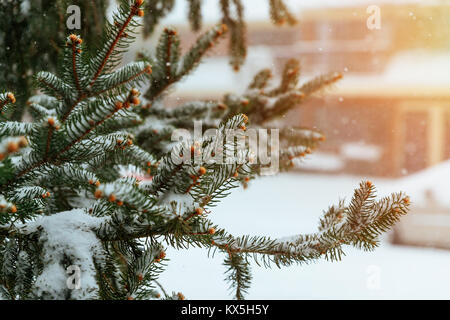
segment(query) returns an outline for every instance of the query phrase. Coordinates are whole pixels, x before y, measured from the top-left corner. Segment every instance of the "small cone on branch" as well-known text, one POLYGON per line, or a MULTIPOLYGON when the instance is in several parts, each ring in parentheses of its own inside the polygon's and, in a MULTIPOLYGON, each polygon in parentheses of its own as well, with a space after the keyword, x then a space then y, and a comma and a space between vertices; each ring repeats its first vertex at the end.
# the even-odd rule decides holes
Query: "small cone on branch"
POLYGON ((119 101, 118 100, 115 104, 117 110, 119 110, 123 108, 123 103, 119 101))
POLYGON ((11 92, 7 94, 7 96, 10 101, 10 102, 14 104, 16 101, 16 99, 13 93, 12 94, 11 92))
POLYGON ((19 149, 19 144, 17 142, 13 141, 12 141, 8 143, 7 148, 7 152, 9 153, 13 153, 18 151, 19 149))
POLYGON ((22 136, 19 141, 18 143, 20 148, 26 147, 28 144, 28 142, 26 138, 22 136))
POLYGON ((94 194, 95 198, 99 199, 101 198, 103 194, 101 190, 96 190, 94 194))
POLYGON ((152 67, 149 65, 145 67, 144 72, 148 73, 146 74, 151 74, 152 72, 152 67))
POLYGON ((131 99, 131 103, 134 105, 139 105, 140 103, 140 99, 136 97, 134 97, 131 99))
POLYGON ((74 34, 71 34, 69 37, 69 38, 73 44, 74 43, 76 42, 78 37, 74 34))

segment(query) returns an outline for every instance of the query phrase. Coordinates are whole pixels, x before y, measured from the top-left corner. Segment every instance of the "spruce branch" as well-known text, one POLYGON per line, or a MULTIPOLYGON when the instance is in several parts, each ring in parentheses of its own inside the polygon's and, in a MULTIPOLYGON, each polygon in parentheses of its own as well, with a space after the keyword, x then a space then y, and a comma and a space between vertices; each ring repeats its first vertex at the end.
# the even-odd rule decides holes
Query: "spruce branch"
POLYGON ((184 56, 180 57, 181 53, 179 47, 180 41, 176 30, 169 28, 164 29, 159 41, 155 57, 147 57, 146 59, 154 62, 150 88, 144 96, 152 103, 156 99, 173 84, 178 82, 190 73, 197 67, 204 56, 219 40, 227 31, 226 25, 218 25, 213 28, 198 38, 196 42, 184 56))
POLYGON ((72 54, 72 73, 74 85, 78 92, 79 97, 82 93, 82 90, 79 77, 78 74, 79 73, 80 55, 82 51, 81 46, 82 41, 81 38, 80 38, 75 35, 72 35, 68 38, 70 38, 71 42, 69 45, 71 46, 72 54))
POLYGON ((254 237, 246 236, 235 238, 222 233, 221 237, 214 238, 212 245, 229 254, 242 254, 253 257, 258 265, 262 262, 268 268, 273 262, 277 267, 307 262, 324 257, 326 260, 337 261, 344 255, 342 244, 350 245, 367 250, 372 250, 379 244, 378 236, 390 229, 401 217, 407 213, 409 205, 409 198, 402 193, 396 194, 377 200, 374 187, 370 181, 362 182, 347 207, 342 203, 338 206, 330 207, 320 222, 319 232, 317 233, 273 240, 267 237, 254 237))
POLYGON ((124 88, 127 89, 138 86, 146 80, 148 75, 152 73, 151 65, 143 62, 135 62, 127 65, 117 70, 112 73, 101 76, 94 86, 92 88, 92 92, 89 96, 97 96, 106 93, 118 95, 124 88))
MULTIPOLYGON (((45 92, 51 96, 55 95, 57 99, 68 99, 65 97, 71 97, 72 95, 71 91, 71 87, 64 82, 58 77, 51 73, 42 71, 38 73, 36 77, 36 81, 40 86, 43 90, 45 92)), ((71 100, 66 100, 67 102, 71 100)))
POLYGON ((227 276, 225 280, 230 283, 230 289, 235 291, 234 297, 238 300, 243 300, 245 295, 250 287, 252 278, 251 273, 250 267, 248 263, 241 255, 237 254, 231 254, 227 256, 223 264, 228 267, 226 272, 227 276))
MULTIPOLYGON (((270 123, 301 104, 308 97, 342 77, 336 74, 320 77, 304 84, 300 84, 300 64, 295 59, 287 62, 278 85, 270 86, 271 72, 266 69, 257 74, 243 95, 228 94, 219 102, 190 102, 175 109, 167 109, 162 98, 172 86, 193 71, 214 43, 230 29, 237 68, 245 55, 245 27, 242 2, 238 0, 220 0, 225 14, 224 25, 217 26, 203 34, 185 55, 181 56, 178 34, 172 29, 164 29, 155 54, 117 69, 123 53, 134 38, 134 30, 138 25, 135 16, 143 16, 143 0, 122 0, 112 24, 107 23, 104 40, 98 50, 90 52, 79 35, 67 36, 60 72, 56 74, 41 72, 35 77, 44 94, 29 99, 28 107, 33 117, 32 123, 17 122, 0 119, 0 296, 12 299, 40 298, 65 299, 146 299, 159 298, 154 288, 159 275, 167 267, 164 246, 180 249, 196 247, 226 253, 227 279, 238 300, 244 298, 251 281, 251 258, 258 264, 284 266, 326 258, 334 261, 342 258, 344 244, 372 251, 377 245, 381 234, 389 230, 408 209, 410 199, 401 193, 377 200, 373 185, 365 180, 356 190, 348 206, 343 202, 326 210, 316 233, 278 239, 261 236, 234 237, 208 219, 215 206, 241 184, 245 187, 260 174, 264 166, 253 162, 250 147, 239 148, 248 128, 270 129, 270 123), (79 291, 69 291, 64 280, 48 285, 48 278, 56 273, 65 279, 67 266, 79 265, 85 286, 79 291), (194 119, 204 119, 206 129, 216 129, 213 134, 174 143, 171 138, 176 129, 192 132, 194 119), (142 96, 136 88, 150 83, 150 89, 142 96), (234 139, 225 139, 231 130, 234 139)), ((288 169, 293 161, 311 152, 325 137, 320 131, 300 127, 281 130, 280 170, 288 169)), ((290 19, 281 0, 271 2, 274 20, 290 19)), ((1 110, 13 108, 14 96, 4 92, 0 97, 1 110)), ((200 19, 200 2, 192 1, 191 20, 200 19)), ((162 289, 166 299, 185 299, 181 293, 169 295, 162 289)), ((158 10, 156 1, 145 5, 158 10)), ((173 1, 162 7, 168 9, 173 1)))
POLYGON ((202 0, 188 0, 189 4, 189 7, 188 16, 191 26, 194 31, 198 31, 201 29, 202 25, 201 1, 202 0))
POLYGON ((297 20, 293 15, 288 9, 286 5, 283 1, 284 0, 270 0, 270 15, 272 20, 274 24, 281 25, 282 25, 287 22, 289 25, 293 25, 297 23, 297 20))
MULTIPOLYGON (((242 0, 217 0, 222 15, 221 22, 226 25, 229 30, 231 35, 229 45, 230 63, 237 72, 244 62, 247 54, 246 27, 244 13, 244 6, 242 0)), ((175 0, 157 0, 155 1, 147 1, 145 4, 145 9, 149 14, 145 15, 144 32, 144 36, 148 37, 154 32, 156 24, 164 17, 173 10, 175 4, 175 0)), ((282 0, 268 0, 270 11, 271 20, 276 25, 281 25, 286 22, 290 25, 294 25, 297 21, 295 17, 282 0)), ((202 1, 198 0, 188 0, 188 19, 193 31, 197 31, 201 30, 202 24, 202 1)))
POLYGON ((167 15, 168 13, 172 11, 175 5, 175 0, 156 0, 152 1, 145 1, 144 10, 148 13, 145 17, 144 30, 144 36, 148 37, 154 32, 155 28, 161 19, 167 15))
POLYGON ((143 12, 140 8, 143 2, 144 1, 136 0, 131 6, 128 0, 122 0, 117 14, 114 15, 114 24, 112 25, 108 23, 106 30, 114 36, 110 37, 107 37, 104 45, 100 52, 100 54, 95 57, 91 68, 95 71, 89 86, 93 86, 103 71, 115 67, 121 56, 121 51, 115 48, 124 48, 129 42, 126 38, 131 38, 131 34, 138 25, 132 20, 137 16, 143 16, 143 12))
POLYGON ((2 93, 0 96, 0 111, 2 111, 3 107, 4 107, 9 104, 14 104, 16 101, 16 99, 13 93, 9 92, 7 93, 2 93))

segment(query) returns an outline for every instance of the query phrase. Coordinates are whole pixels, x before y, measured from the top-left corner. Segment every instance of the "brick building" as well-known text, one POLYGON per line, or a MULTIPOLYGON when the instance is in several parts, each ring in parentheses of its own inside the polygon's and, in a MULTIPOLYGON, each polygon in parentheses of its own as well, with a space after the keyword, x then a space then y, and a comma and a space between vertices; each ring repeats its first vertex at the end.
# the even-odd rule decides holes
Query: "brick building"
MULTIPOLYGON (((450 12, 450 6, 434 1, 401 1, 396 5, 380 3, 381 29, 368 30, 366 22, 370 14, 366 11, 369 2, 357 6, 323 7, 304 9, 299 12, 300 24, 296 26, 275 27, 266 19, 251 19, 248 28, 249 56, 242 73, 234 74, 228 66, 226 41, 217 47, 207 61, 174 94, 173 105, 192 98, 208 99, 217 98, 227 92, 241 92, 252 76, 261 68, 274 67, 277 71, 288 58, 297 57, 302 61, 302 70, 305 78, 332 71, 341 71, 345 78, 333 88, 309 100, 299 108, 286 117, 287 124, 316 126, 324 131, 328 138, 318 152, 318 156, 335 162, 327 171, 382 176, 398 176, 415 172, 450 158, 450 106, 450 75, 446 74, 446 66, 450 67, 450 29, 445 18, 450 12)), ((184 49, 188 48, 196 38, 186 26, 179 26, 184 49)))

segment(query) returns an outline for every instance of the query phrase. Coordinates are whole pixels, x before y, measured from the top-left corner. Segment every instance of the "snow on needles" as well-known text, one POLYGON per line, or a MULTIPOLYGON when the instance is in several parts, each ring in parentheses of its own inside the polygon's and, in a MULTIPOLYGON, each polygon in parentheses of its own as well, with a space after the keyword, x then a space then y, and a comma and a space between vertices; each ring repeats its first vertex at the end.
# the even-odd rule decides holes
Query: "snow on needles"
POLYGON ((103 251, 101 243, 94 230, 98 229, 105 219, 91 216, 81 209, 74 209, 74 210, 63 212, 49 216, 43 216, 25 226, 26 233, 33 233, 40 230, 40 241, 43 246, 44 261, 44 268, 42 273, 38 277, 36 283, 36 294, 47 299, 65 299, 69 289, 67 282, 70 275, 66 273, 67 261, 72 265, 79 266, 81 273, 80 289, 70 290, 71 298, 76 299, 92 299, 96 297, 97 293, 96 272, 94 264, 94 255, 97 263, 101 263, 98 259, 103 257, 103 251))

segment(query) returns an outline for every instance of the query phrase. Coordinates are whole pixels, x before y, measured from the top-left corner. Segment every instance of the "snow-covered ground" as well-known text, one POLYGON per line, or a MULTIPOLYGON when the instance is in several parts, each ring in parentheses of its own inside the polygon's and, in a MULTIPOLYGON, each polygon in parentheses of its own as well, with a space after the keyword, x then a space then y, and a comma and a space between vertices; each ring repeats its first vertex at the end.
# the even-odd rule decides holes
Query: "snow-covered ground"
MULTIPOLYGON (((347 256, 340 262, 331 263, 324 260, 308 265, 295 266, 281 269, 266 269, 253 265, 254 280, 247 299, 450 299, 450 251, 431 249, 393 246, 386 241, 374 252, 365 252, 350 248, 346 249, 347 256)), ((303 174, 284 174, 257 180, 247 190, 237 189, 214 210, 211 218, 234 235, 249 234, 267 235, 277 237, 315 231, 321 213, 330 205, 336 203, 342 198, 349 199, 361 178, 357 177, 303 174)), ((169 265, 161 280, 169 291, 182 291, 188 299, 230 299, 224 277, 223 256, 219 254, 209 259, 206 251, 198 249, 191 249, 187 251, 168 250, 169 265)), ((403 188, 407 192, 410 186, 381 179, 371 179, 383 194, 403 188)))

